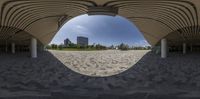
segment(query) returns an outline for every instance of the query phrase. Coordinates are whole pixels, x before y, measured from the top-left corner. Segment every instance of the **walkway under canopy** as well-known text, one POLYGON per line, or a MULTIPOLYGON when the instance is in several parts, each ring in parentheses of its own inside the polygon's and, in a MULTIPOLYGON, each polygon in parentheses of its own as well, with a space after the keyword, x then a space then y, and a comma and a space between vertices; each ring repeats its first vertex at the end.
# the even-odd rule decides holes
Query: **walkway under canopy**
POLYGON ((30 43, 35 44, 36 43, 31 43, 31 39, 37 39, 36 45, 40 47, 49 43, 61 27, 65 23, 72 18, 82 14, 96 15, 100 14, 111 15, 113 16, 118 15, 125 17, 134 23, 139 29, 143 34, 146 39, 152 46, 156 46, 160 44, 161 39, 166 38, 168 46, 179 46, 185 43, 190 45, 192 44, 196 46, 200 45, 200 20, 199 22, 200 14, 200 0, 1 0, 0 3, 0 47, 6 50, 5 46, 11 45, 13 43, 17 46, 29 46, 25 48, 35 48, 34 46, 30 47, 30 43))

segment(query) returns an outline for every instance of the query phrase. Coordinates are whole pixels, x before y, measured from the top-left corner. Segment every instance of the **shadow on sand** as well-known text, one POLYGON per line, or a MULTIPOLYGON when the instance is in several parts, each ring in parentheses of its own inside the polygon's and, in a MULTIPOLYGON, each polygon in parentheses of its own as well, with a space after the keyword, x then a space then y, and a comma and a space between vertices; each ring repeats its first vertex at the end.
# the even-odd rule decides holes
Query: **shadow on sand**
POLYGON ((173 53, 166 59, 162 59, 157 55, 150 52, 145 55, 138 63, 133 66, 128 70, 120 74, 108 77, 91 77, 79 74, 69 69, 50 53, 48 52, 44 52, 39 54, 39 58, 35 59, 29 58, 27 53, 12 55, 0 55, 0 99, 191 99, 200 99, 200 86, 200 65, 199 63, 200 59, 199 54, 195 53, 195 54, 182 55, 177 53, 173 53))

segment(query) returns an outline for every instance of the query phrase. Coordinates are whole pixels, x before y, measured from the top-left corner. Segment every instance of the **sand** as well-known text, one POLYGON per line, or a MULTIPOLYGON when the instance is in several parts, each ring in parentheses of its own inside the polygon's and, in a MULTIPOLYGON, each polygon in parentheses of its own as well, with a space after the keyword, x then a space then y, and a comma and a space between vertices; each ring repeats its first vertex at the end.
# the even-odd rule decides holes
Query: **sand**
POLYGON ((138 50, 126 51, 112 50, 109 50, 105 51, 49 51, 65 65, 72 70, 76 72, 84 75, 100 77, 110 76, 115 75, 121 73, 125 71, 134 65, 148 52, 150 51, 146 50, 138 50))

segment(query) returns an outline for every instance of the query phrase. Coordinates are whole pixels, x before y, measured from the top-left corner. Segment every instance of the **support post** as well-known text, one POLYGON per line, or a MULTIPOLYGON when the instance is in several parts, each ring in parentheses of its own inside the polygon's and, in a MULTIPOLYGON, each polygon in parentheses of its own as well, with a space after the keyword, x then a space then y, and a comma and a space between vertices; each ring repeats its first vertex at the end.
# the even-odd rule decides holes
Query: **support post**
POLYGON ((183 43, 183 54, 186 54, 186 43, 183 43))
POLYGON ((13 43, 11 44, 12 54, 15 54, 15 43, 13 43))
POLYGON ((31 38, 31 57, 33 58, 37 58, 37 42, 36 38, 31 38))
POLYGON ((7 54, 8 50, 7 40, 6 43, 5 50, 7 54))
POLYGON ((190 48, 191 53, 193 51, 193 47, 191 43, 190 48))
POLYGON ((167 41, 164 37, 161 41, 161 58, 166 58, 167 56, 167 41))

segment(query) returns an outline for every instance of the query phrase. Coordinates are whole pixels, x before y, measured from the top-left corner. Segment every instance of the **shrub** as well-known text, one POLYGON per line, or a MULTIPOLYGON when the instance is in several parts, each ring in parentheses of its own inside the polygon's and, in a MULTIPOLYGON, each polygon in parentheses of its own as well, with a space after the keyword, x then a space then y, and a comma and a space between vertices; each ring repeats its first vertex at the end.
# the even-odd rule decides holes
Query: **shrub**
POLYGON ((118 48, 121 50, 129 50, 129 46, 126 44, 122 44, 124 43, 120 44, 118 48))

